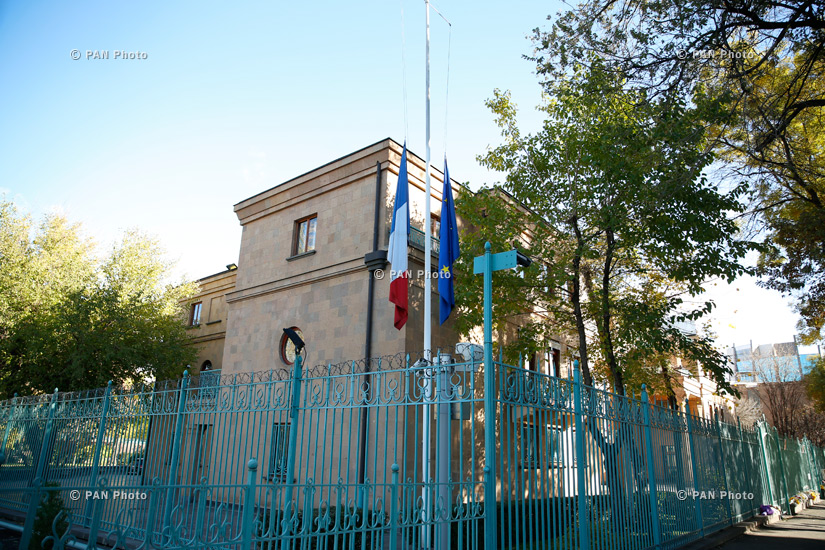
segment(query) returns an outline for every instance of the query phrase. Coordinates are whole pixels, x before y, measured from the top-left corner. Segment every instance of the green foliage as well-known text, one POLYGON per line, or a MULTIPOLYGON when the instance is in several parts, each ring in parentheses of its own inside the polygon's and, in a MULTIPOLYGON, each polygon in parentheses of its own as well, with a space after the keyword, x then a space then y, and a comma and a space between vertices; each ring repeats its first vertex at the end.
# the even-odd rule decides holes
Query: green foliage
POLYGON ((822 339, 825 320, 825 145, 823 122, 825 111, 825 32, 825 15, 821 3, 764 1, 700 2, 629 0, 585 0, 561 14, 546 32, 535 30, 537 71, 550 89, 558 79, 568 77, 582 60, 601 59, 623 76, 631 87, 645 91, 649 97, 675 97, 703 108, 701 123, 708 131, 708 148, 726 162, 716 174, 747 182, 753 199, 749 212, 754 233, 765 239, 759 266, 762 284, 795 298, 806 342, 822 339))
POLYGON ((172 377, 192 359, 194 350, 188 346, 180 300, 192 294, 195 287, 190 283, 171 285, 165 282, 170 268, 157 241, 135 231, 128 231, 103 260, 94 257, 92 242, 83 237, 79 227, 58 216, 48 216, 35 228, 29 216, 21 215, 11 203, 0 200, 0 395, 50 392, 57 385, 62 391, 104 386, 109 379, 118 384, 140 381, 148 377, 172 377))
POLYGON ((47 482, 44 486, 45 490, 41 494, 41 500, 37 510, 29 550, 45 550, 55 548, 54 537, 57 532, 57 539, 66 532, 69 526, 67 519, 68 510, 65 506, 58 490, 59 483, 47 482), (48 540, 43 543, 49 536, 53 538, 48 540))
MULTIPOLYGON (((479 253, 480 243, 487 239, 506 249, 516 240, 538 261, 532 273, 500 275, 496 282, 503 299, 495 314, 499 324, 520 314, 529 327, 519 334, 542 336, 548 323, 576 332, 586 381, 589 355, 594 356, 593 371, 612 381, 617 391, 622 392, 627 373, 631 383, 641 383, 650 372, 660 373, 671 356, 680 355, 693 364, 696 360, 728 392, 726 360, 707 337, 688 336, 674 326, 681 321, 695 321, 712 309, 713 303, 692 304, 688 299, 700 295, 708 278, 719 277, 730 281, 745 270, 739 262, 754 245, 738 238, 738 228, 731 215, 744 209, 739 201, 744 185, 724 192, 703 177, 712 160, 702 125, 703 107, 689 108, 674 97, 649 98, 644 91, 629 89, 615 71, 593 58, 588 66, 575 64, 572 77, 547 86, 549 97, 543 129, 525 137, 519 132, 510 95, 497 91, 490 103, 505 142, 480 159, 484 166, 507 173, 503 188, 525 207, 514 206, 490 191, 457 202, 457 208, 477 231, 464 236, 468 259, 479 253), (531 305, 551 315, 537 323, 524 315, 531 305), (597 344, 587 350, 588 340, 597 344)), ((470 314, 466 323, 478 322, 478 281, 460 301, 470 314)), ((457 287, 462 288, 460 269, 457 287)))
POLYGON ((820 358, 809 373, 803 379, 809 397, 819 412, 825 412, 825 359, 820 358))

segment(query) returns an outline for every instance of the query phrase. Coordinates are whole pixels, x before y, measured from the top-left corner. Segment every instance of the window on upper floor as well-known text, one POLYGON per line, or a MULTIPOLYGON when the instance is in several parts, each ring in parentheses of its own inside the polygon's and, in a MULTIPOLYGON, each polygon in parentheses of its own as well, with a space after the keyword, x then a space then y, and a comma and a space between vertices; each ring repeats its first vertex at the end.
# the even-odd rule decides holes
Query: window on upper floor
POLYGON ((301 255, 315 250, 316 238, 317 214, 312 215, 295 221, 295 234, 292 255, 301 255))
POLYGON ((189 323, 190 326, 196 326, 200 324, 202 308, 202 302, 196 302, 191 305, 189 323))

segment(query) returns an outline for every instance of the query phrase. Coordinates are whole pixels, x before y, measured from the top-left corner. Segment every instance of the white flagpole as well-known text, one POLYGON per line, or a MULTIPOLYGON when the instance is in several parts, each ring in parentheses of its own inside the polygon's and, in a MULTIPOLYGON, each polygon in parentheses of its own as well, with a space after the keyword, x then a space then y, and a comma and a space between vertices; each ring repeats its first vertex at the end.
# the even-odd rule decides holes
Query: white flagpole
POLYGON ((431 231, 431 186, 430 165, 431 161, 430 112, 430 35, 429 12, 429 1, 425 0, 426 6, 426 137, 425 159, 426 167, 426 175, 425 218, 424 222, 425 230, 425 261, 424 334, 424 349, 425 357, 428 361, 432 361, 431 338, 431 256, 432 252, 431 231))
POLYGON ((431 215, 430 141, 430 9, 429 0, 425 0, 426 10, 426 119, 425 127, 426 131, 425 163, 426 167, 425 186, 425 218, 424 222, 425 236, 425 252, 424 265, 425 269, 424 294, 424 357, 428 363, 428 367, 425 372, 422 437, 422 482, 423 492, 422 497, 424 520, 422 528, 422 547, 426 549, 431 548, 430 522, 432 521, 432 506, 429 489, 430 469, 430 404, 432 400, 432 370, 430 366, 432 360, 431 343, 431 215))

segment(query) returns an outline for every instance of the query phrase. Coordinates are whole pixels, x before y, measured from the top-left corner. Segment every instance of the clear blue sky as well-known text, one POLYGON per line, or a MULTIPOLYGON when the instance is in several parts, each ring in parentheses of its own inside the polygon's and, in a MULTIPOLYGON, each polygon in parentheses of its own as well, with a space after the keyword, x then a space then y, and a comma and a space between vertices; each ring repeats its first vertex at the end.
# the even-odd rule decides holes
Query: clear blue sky
MULTIPOLYGON (((400 141, 405 137, 403 88, 401 11, 403 5, 410 149, 424 156, 424 2, 420 0, 345 2, 75 2, 6 0, 0 6, 0 191, 35 216, 57 211, 80 223, 105 248, 124 228, 137 227, 159 236, 184 273, 195 279, 221 270, 237 259, 241 231, 231 205, 337 157, 389 136, 400 141), (115 59, 116 51, 145 54, 146 59, 115 59), (110 59, 86 59, 95 52, 108 52, 110 59)), ((445 1, 434 3, 452 24, 447 148, 452 176, 475 187, 501 179, 477 165, 474 157, 499 142, 499 133, 484 103, 495 87, 512 90, 525 130, 534 130, 541 120, 533 108, 542 100, 532 63, 521 58, 532 51, 528 35, 562 7, 560 2, 445 1)), ((744 280, 739 291, 723 290, 717 328, 724 341, 790 341, 795 319, 783 299, 744 280)), ((448 26, 432 11, 432 157, 438 167, 444 154, 448 26)))

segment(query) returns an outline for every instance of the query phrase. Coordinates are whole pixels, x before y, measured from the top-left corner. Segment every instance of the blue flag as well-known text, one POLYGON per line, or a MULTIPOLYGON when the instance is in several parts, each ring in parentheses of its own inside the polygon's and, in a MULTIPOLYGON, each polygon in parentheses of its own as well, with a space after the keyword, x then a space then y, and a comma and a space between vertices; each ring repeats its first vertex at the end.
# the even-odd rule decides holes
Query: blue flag
POLYGON ((440 240, 438 286, 440 301, 440 323, 442 324, 446 321, 455 305, 453 274, 453 264, 460 254, 458 233, 455 210, 446 158, 445 156, 444 177, 444 184, 442 196, 441 221, 439 238, 440 240))

